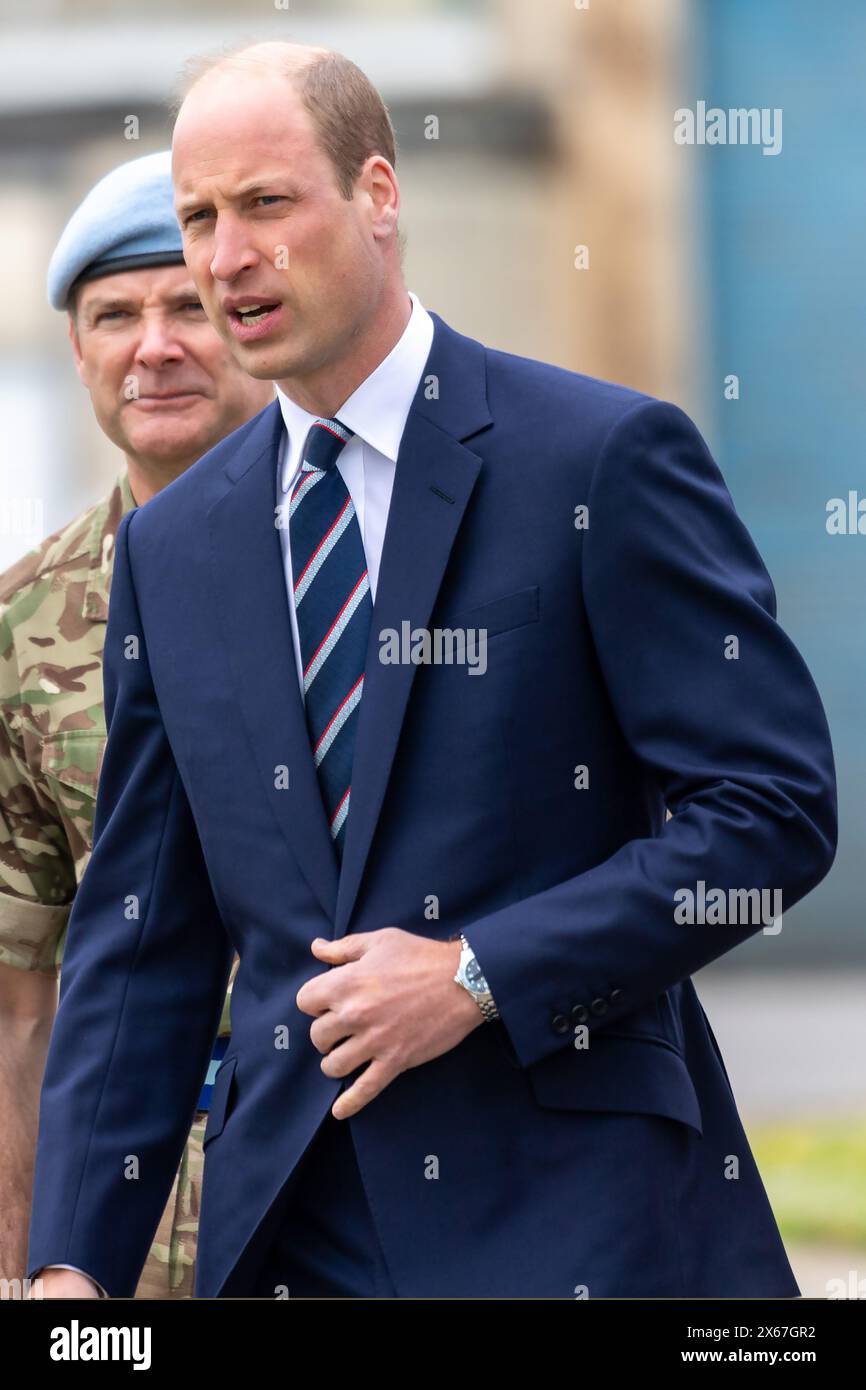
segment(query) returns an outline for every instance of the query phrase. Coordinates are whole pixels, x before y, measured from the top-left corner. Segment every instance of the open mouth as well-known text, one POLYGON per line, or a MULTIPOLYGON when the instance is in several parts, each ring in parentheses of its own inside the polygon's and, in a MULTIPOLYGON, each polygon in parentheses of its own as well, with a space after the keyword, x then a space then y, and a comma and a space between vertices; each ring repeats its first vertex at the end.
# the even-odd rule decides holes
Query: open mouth
POLYGON ((278 307, 277 302, 268 304, 252 304, 230 311, 230 316, 238 322, 246 326, 254 326, 263 322, 266 317, 278 307))
POLYGON ((235 339, 242 343, 250 343, 267 335, 279 324, 283 311, 283 307, 280 302, 250 301, 228 310, 228 322, 230 330, 235 339))

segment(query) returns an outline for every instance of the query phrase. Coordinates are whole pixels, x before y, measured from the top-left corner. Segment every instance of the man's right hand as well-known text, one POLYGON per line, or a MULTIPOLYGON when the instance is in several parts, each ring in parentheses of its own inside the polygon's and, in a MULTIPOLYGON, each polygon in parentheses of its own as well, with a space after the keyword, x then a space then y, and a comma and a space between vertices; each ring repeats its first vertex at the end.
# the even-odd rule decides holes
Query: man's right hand
MULTIPOLYGON (((42 1298, 87 1298, 98 1299, 100 1295, 95 1283, 85 1275, 72 1270, 49 1266, 39 1271, 31 1281, 31 1286, 37 1279, 42 1283, 42 1298)), ((34 1298, 33 1291, 29 1297, 34 1298)))

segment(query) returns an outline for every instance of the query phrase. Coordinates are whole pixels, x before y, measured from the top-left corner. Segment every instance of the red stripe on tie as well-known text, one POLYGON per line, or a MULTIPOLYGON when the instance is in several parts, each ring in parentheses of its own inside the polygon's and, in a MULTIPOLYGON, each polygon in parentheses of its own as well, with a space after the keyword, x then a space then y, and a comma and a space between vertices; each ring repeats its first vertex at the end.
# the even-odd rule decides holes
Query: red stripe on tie
POLYGON ((330 824, 332 830, 334 825, 334 824, 338 817, 343 805, 349 796, 351 788, 351 782, 340 800, 331 819, 330 824))
POLYGON ((295 592, 297 590, 304 578, 307 571, 324 545, 330 535, 337 526, 346 510, 351 504, 351 498, 349 496, 331 526, 322 538, 295 583, 295 592))
POLYGON ((346 443, 348 442, 345 438, 328 425, 320 422, 313 427, 324 429, 330 433, 342 443, 346 443))
POLYGON ((314 750, 314 757, 318 752, 320 747, 325 738, 344 707, 351 698, 358 686, 363 683, 364 675, 362 674, 353 685, 347 694, 338 706, 335 712, 316 744, 314 750))
POLYGON ((328 631, 311 657, 304 670, 305 679, 313 663, 333 632, 369 572, 366 569, 352 590, 328 631))
POLYGON ((295 500, 302 488, 306 486, 315 475, 314 471, 302 471, 297 476, 290 497, 290 502, 295 500))

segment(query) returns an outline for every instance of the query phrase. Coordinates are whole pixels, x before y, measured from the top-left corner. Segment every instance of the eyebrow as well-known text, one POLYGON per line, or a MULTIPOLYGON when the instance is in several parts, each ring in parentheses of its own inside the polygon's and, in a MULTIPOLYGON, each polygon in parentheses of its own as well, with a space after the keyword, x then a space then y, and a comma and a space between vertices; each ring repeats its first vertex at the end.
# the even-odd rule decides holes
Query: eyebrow
MULTIPOLYGON (((93 298, 84 305, 84 312, 90 314, 121 309, 136 310, 139 306, 138 302, 127 296, 117 295, 107 295, 93 298)), ((200 302, 200 295, 191 281, 189 286, 173 291, 165 297, 165 302, 175 306, 192 300, 200 302)))
MULTIPOLYGON (((271 195, 278 191, 281 195, 297 200, 301 195, 301 188, 295 183, 287 180, 285 175, 276 175, 266 180, 258 179, 252 182, 239 185, 231 195, 230 201, 235 201, 251 196, 271 195)), ((176 206, 176 215, 181 217, 208 205, 208 199, 191 196, 178 202, 176 206)))
POLYGON ((100 311, 134 307, 131 298, 120 296, 104 296, 91 299, 83 306, 85 312, 90 314, 100 311))

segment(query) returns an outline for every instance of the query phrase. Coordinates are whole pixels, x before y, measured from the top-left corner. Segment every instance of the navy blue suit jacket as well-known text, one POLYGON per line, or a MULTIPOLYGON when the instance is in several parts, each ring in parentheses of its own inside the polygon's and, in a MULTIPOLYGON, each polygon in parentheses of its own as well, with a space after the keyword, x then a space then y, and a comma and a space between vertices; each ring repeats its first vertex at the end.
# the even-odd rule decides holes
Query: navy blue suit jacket
POLYGON ((218 1072, 207 1128, 196 1290, 199 1297, 248 1293, 274 1225, 277 1197, 344 1082, 326 1078, 295 995, 320 965, 310 954, 311 938, 392 926, 445 938, 465 929, 502 1013, 442 1057, 403 1073, 349 1123, 385 1256, 400 1295, 779 1296, 798 1292, 715 1042, 689 976, 763 928, 761 923, 677 923, 674 895, 687 888, 781 890, 786 911, 825 876, 836 851, 833 751, 821 702, 802 658, 776 621, 773 585, 700 434, 680 408, 624 388, 485 347, 435 318, 435 340, 402 437, 372 624, 343 866, 338 874, 312 761, 297 680, 274 506, 280 411, 273 403, 119 526, 105 652, 107 743, 98 791, 94 852, 74 903, 42 1099, 28 1268, 65 1261, 87 1270, 114 1295, 132 1296, 173 1180, 208 1063, 234 948, 239 954, 231 1044, 218 1072), (410 626, 487 629, 487 672, 473 676, 466 665, 383 664, 378 633, 410 626), (125 1177, 128 1155, 138 1156, 138 1180, 125 1177))

